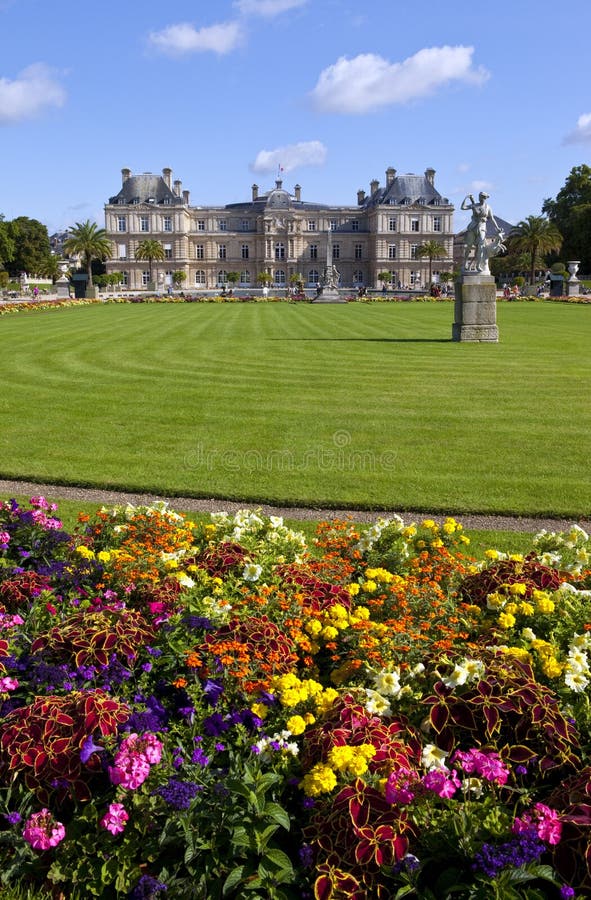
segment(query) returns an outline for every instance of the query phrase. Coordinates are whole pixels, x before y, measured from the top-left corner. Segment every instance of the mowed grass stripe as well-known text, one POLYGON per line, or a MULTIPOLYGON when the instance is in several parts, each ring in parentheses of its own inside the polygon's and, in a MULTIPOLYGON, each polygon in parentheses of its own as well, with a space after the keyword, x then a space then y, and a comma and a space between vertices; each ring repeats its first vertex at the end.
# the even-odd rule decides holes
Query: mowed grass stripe
POLYGON ((501 304, 498 313, 501 341, 498 345, 453 344, 450 339, 453 310, 449 304, 302 305, 274 304, 231 305, 187 304, 179 305, 113 305, 16 316, 2 319, 0 370, 6 388, 0 403, 2 475, 176 493, 272 502, 569 515, 587 515, 591 504, 588 470, 590 407, 588 348, 591 309, 544 304, 501 304))

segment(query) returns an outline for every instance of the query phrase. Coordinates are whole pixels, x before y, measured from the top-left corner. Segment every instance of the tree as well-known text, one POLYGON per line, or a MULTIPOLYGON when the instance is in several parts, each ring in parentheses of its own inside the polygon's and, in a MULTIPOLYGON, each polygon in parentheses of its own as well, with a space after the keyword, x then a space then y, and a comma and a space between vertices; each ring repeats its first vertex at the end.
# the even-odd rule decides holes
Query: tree
POLYGON ((429 286, 432 282, 432 265, 433 259, 444 257, 446 254, 446 249, 441 243, 435 240, 429 240, 419 246, 416 251, 417 258, 422 258, 427 257, 429 261, 429 286))
POLYGON ((377 273, 377 279, 383 283, 383 288, 385 291, 387 285, 392 281, 392 275, 390 271, 386 270, 377 273))
POLYGON ((24 216, 15 218, 7 225, 14 244, 14 251, 8 267, 12 275, 17 276, 22 272, 26 272, 30 274, 39 274, 40 270, 51 254, 47 228, 40 221, 24 216))
POLYGON ((69 255, 80 255, 88 276, 87 287, 92 287, 93 283, 92 276, 92 263, 94 259, 107 260, 112 254, 112 245, 104 228, 99 228, 96 223, 87 220, 83 223, 77 223, 70 231, 71 237, 66 240, 63 246, 64 252, 69 255))
POLYGON ((530 216, 519 222, 508 241, 511 250, 527 254, 529 261, 530 284, 534 284, 536 268, 545 266, 544 257, 551 252, 560 250, 562 243, 562 236, 554 223, 542 216, 530 216))
POLYGON ((591 273, 591 166, 581 165, 572 168, 564 184, 555 199, 548 198, 543 202, 542 211, 555 225, 563 237, 562 254, 567 260, 581 260, 581 271, 591 273))
POLYGON ((10 223, 6 222, 3 215, 0 213, 0 269, 5 268, 12 260, 15 250, 15 244, 10 223))
POLYGON ((61 271, 58 257, 54 254, 50 254, 43 262, 39 269, 37 274, 44 277, 49 278, 55 283, 61 274, 61 271))
POLYGON ((256 279, 258 283, 264 286, 268 286, 272 283, 273 279, 272 275, 268 272, 264 271, 258 274, 256 279))
POLYGON ((177 288, 181 286, 184 281, 186 280, 187 276, 186 272, 183 270, 177 270, 172 273, 172 280, 174 284, 177 288))
POLYGON ((237 285, 240 279, 240 273, 235 271, 231 271, 227 273, 226 278, 227 282, 234 287, 237 285))
POLYGON ((136 259, 143 260, 147 260, 149 264, 149 274, 150 282, 153 282, 152 269, 152 264, 154 260, 161 261, 165 259, 165 252, 163 246, 158 240, 152 239, 147 239, 139 243, 135 252, 136 259))

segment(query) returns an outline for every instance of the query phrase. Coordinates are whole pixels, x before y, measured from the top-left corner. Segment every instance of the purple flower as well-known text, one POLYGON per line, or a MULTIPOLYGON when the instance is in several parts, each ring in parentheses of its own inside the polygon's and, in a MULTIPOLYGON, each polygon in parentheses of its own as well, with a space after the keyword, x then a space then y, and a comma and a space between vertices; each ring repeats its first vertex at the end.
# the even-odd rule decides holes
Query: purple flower
POLYGON ((573 888, 567 885, 563 885, 560 890, 560 894, 561 900, 568 900, 575 897, 575 892, 573 888))
POLYGON ((154 792, 160 795, 168 806, 175 810, 183 810, 189 808, 192 801, 203 788, 203 787, 193 782, 188 782, 170 778, 166 785, 161 786, 154 792))
POLYGON ((159 881, 155 878, 149 875, 143 875, 139 880, 137 886, 129 893, 129 900, 154 900, 159 893, 167 890, 167 885, 159 881))
POLYGON ((207 766, 209 763, 209 758, 201 748, 197 748, 193 753, 191 758, 191 762, 203 766, 207 766))
POLYGON ((102 746, 94 743, 93 736, 91 735, 86 737, 82 745, 80 752, 80 759, 82 763, 86 764, 91 756, 96 752, 104 750, 102 746))
POLYGON ((20 813, 16 811, 14 811, 4 815, 4 817, 9 824, 14 825, 18 824, 22 821, 22 817, 20 813))
POLYGON ((203 720, 203 730, 206 735, 213 737, 217 737, 229 730, 229 724, 224 719, 222 715, 218 713, 215 713, 203 720))
POLYGON ((203 690, 207 701, 211 706, 215 707, 224 690, 223 685, 217 680, 208 679, 203 686, 203 690))

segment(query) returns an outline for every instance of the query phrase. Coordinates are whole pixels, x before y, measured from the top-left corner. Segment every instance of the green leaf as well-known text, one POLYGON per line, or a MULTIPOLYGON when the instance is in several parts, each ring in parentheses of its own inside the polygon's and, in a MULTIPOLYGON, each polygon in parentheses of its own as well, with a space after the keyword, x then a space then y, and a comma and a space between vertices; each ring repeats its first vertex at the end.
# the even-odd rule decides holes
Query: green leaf
POLYGON ((293 867, 290 858, 281 850, 277 848, 273 848, 266 853, 264 857, 264 862, 270 862, 280 870, 284 872, 293 873, 293 867))
POLYGON ((288 831, 290 830, 290 819, 288 813, 277 803, 273 802, 269 802, 265 804, 263 811, 263 815, 272 819, 288 831))
POLYGON ((243 879, 244 866, 238 866, 232 870, 226 879, 223 885, 222 892, 223 896, 227 896, 230 892, 240 884, 243 879))

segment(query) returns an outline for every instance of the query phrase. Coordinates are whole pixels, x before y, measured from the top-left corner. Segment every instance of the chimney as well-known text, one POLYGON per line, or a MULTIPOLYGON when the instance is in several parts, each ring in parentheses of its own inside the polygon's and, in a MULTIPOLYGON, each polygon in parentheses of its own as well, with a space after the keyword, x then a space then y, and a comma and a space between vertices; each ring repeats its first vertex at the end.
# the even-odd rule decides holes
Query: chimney
POLYGON ((124 168, 121 170, 122 176, 122 184, 124 184, 127 179, 131 177, 131 172, 129 168, 124 168))
POLYGON ((183 193, 183 203, 188 206, 189 204, 189 200, 190 194, 189 190, 184 190, 183 193))
POLYGON ((386 184, 388 188, 393 182, 395 178, 396 174, 396 169, 389 167, 386 171, 386 184))
POLYGON ((425 176, 430 185, 434 185, 435 170, 432 168, 427 168, 425 171, 425 176))
POLYGON ((259 189, 257 184, 253 184, 252 187, 252 199, 253 201, 257 200, 258 196, 258 191, 259 189))
POLYGON ((165 183, 169 190, 171 189, 171 184, 172 170, 169 168, 163 168, 162 173, 165 183))
POLYGON ((370 192, 372 196, 378 189, 379 187, 379 182, 376 178, 370 182, 370 192))
POLYGON ((276 179, 275 185, 276 183, 276 189, 278 190, 282 189, 282 180, 280 179, 276 179))
POLYGON ((362 205, 365 201, 365 191, 361 189, 357 191, 357 201, 358 205, 362 205))
POLYGON ((302 201, 301 200, 301 186, 297 183, 294 188, 295 196, 295 200, 298 202, 302 201))
POLYGON ((179 180, 175 180, 174 183, 174 194, 178 197, 182 196, 181 195, 182 182, 179 180))

